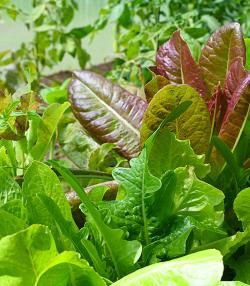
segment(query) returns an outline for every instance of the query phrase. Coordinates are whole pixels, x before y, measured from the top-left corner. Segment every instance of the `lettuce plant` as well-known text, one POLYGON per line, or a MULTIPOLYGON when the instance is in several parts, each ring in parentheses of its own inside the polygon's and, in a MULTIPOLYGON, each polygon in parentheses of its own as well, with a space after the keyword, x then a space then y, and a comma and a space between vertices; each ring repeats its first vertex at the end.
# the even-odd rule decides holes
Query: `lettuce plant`
POLYGON ((232 150, 234 150, 239 139, 249 113, 250 93, 250 75, 244 68, 246 60, 246 51, 243 35, 239 24, 235 23, 231 23, 222 27, 210 37, 202 50, 198 64, 193 58, 187 44, 181 37, 179 31, 175 32, 170 40, 159 48, 156 57, 156 66, 151 68, 155 76, 145 87, 145 91, 149 106, 145 114, 141 130, 142 142, 156 129, 158 125, 168 113, 172 110, 173 106, 181 102, 187 98, 192 100, 193 104, 187 112, 176 122, 175 127, 171 126, 170 128, 174 129, 178 138, 183 139, 189 138, 192 146, 198 154, 206 153, 213 167, 214 175, 220 170, 224 162, 222 158, 214 147, 211 151, 210 140, 214 133, 232 150), (178 89, 177 85, 184 89, 183 85, 188 85, 192 87, 189 92, 174 92, 178 89))

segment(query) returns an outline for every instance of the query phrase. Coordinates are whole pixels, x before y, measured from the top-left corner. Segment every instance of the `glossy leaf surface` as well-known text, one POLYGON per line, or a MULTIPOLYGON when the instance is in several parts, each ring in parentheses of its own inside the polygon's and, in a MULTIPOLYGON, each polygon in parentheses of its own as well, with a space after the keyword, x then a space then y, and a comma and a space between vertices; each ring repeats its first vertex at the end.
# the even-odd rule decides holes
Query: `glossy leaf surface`
POLYGON ((140 150, 139 137, 140 135, 139 130, 147 104, 144 100, 131 94, 127 91, 119 86, 114 84, 110 81, 94 73, 86 71, 74 73, 74 78, 69 87, 70 99, 72 105, 73 111, 75 115, 86 130, 95 138, 102 143, 106 142, 115 144, 118 152, 124 156, 129 158, 138 155, 140 150))
POLYGON ((204 81, 203 81, 200 69, 194 60, 187 44, 181 37, 179 31, 177 31, 173 34, 171 39, 159 48, 156 58, 157 73, 161 75, 166 77, 171 83, 182 84, 187 84, 191 86, 198 91, 201 96, 206 100, 207 93, 204 81))

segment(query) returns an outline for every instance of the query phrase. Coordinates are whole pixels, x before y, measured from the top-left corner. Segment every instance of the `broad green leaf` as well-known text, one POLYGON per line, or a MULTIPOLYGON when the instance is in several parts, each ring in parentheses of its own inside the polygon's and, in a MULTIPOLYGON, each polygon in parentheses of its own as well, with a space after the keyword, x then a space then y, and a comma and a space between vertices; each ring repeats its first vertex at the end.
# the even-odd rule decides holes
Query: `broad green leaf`
POLYGON ((219 250, 220 252, 225 258, 226 259, 231 256, 242 246, 246 245, 250 240, 250 228, 248 228, 243 232, 238 232, 234 235, 223 238, 207 244, 205 244, 193 249, 193 251, 198 251, 206 249, 210 249, 213 248, 219 250))
POLYGON ((0 168, 0 205, 7 203, 10 200, 20 197, 20 191, 21 191, 20 187, 17 182, 13 179, 13 177, 8 174, 5 170, 4 168, 0 168))
POLYGON ((1 206, 1 210, 2 209, 12 214, 16 217, 22 220, 23 221, 27 222, 28 221, 27 216, 27 210, 23 204, 23 200, 21 198, 19 199, 12 199, 8 201, 8 202, 1 206))
POLYGON ((57 240, 57 244, 61 239, 57 227, 53 218, 44 205, 40 200, 38 196, 39 194, 43 194, 49 196, 56 202, 60 209, 64 217, 68 220, 72 220, 72 217, 70 207, 67 201, 59 180, 55 173, 50 169, 50 167, 40 162, 34 161, 27 170, 24 177, 23 188, 23 195, 25 203, 27 207, 29 219, 30 223, 38 223, 43 224, 49 226, 57 240))
POLYGON ((144 113, 147 107, 147 103, 142 99, 129 93, 128 91, 114 84, 110 81, 92 72, 85 71, 81 72, 75 72, 74 77, 69 87, 70 99, 74 114, 83 126, 92 136, 102 143, 111 143, 115 144, 118 152, 128 158, 134 157, 139 154, 140 148, 139 140, 140 134, 139 130, 144 113))
POLYGON ((154 264, 138 270, 131 274, 114 283, 113 286, 163 286, 161 285, 170 286, 212 286, 219 282, 223 273, 223 263, 221 254, 215 250, 206 250, 208 251, 203 251, 166 262, 154 264))
POLYGON ((56 247, 51 234, 47 227, 39 225, 32 225, 32 226, 24 230, 9 236, 4 237, 0 241, 0 285, 5 286, 13 285, 18 286, 31 286, 35 285, 36 279, 39 274, 47 265, 50 260, 57 255, 56 247))
POLYGON ((186 42, 182 39, 180 35, 180 31, 175 31, 170 40, 160 47, 157 53, 156 58, 156 62, 157 74, 164 76, 172 83, 177 84, 186 84, 192 86, 206 101, 207 97, 207 93, 205 84, 202 78, 201 72, 198 66, 192 56, 188 46, 186 42))
POLYGON ((250 188, 247 188, 239 192, 234 202, 234 210, 238 218, 242 223, 245 229, 248 226, 250 226, 250 207, 249 209, 250 201, 250 188))
POLYGON ((0 209, 0 239, 5 236, 8 235, 9 235, 24 229, 26 226, 26 222, 21 219, 10 213, 1 208, 0 209))
POLYGON ((31 148, 30 153, 31 157, 35 160, 42 160, 46 154, 48 150, 50 142, 60 120, 63 114, 69 106, 69 102, 66 102, 62 104, 61 105, 57 103, 52 104, 47 108, 43 114, 42 118, 43 119, 39 121, 39 123, 37 131, 37 139, 35 143, 31 148))
POLYGON ((215 228, 221 226, 224 217, 223 214, 223 206, 224 194, 222 192, 211 185, 200 180, 194 175, 193 167, 180 167, 175 169, 173 174, 162 180, 163 188, 155 193, 151 207, 149 207, 149 212, 151 216, 159 219, 159 221, 165 221, 165 226, 169 219, 175 216, 193 217, 197 221, 207 225, 207 228, 215 228), (174 178, 172 184, 171 182, 170 177, 174 178))
POLYGON ((94 271, 88 264, 87 262, 81 259, 79 254, 75 252, 65 251, 60 254, 50 261, 37 280, 35 286, 54 285, 66 286, 68 285, 81 286, 85 285, 92 286, 105 286, 106 284, 99 274, 94 271))
POLYGON ((242 58, 244 65, 245 63, 245 46, 240 24, 236 23, 230 23, 222 27, 213 34, 203 48, 199 63, 206 83, 211 97, 214 87, 220 82, 223 87, 224 82, 230 66, 237 58, 242 58))
POLYGON ((196 91, 191 87, 187 85, 168 85, 161 89, 152 99, 147 110, 146 110, 141 129, 141 142, 144 143, 147 138, 156 130, 165 117, 169 115, 174 108, 179 104, 190 99, 192 101, 192 105, 179 117, 173 122, 167 124, 168 130, 175 132, 178 139, 189 139, 192 147, 197 154, 203 154, 207 152, 211 130, 209 114, 205 103, 196 91))
POLYGON ((168 84, 169 84, 169 80, 165 77, 160 75, 156 75, 153 79, 146 84, 144 88, 145 95, 148 103, 152 100, 153 96, 162 88, 168 84))
POLYGON ((71 285, 84 285, 85 281, 89 286, 104 286, 105 284, 100 276, 90 267, 86 261, 80 259, 79 254, 74 252, 64 252, 58 254, 53 238, 49 230, 46 226, 38 225, 33 225, 28 228, 12 235, 4 237, 0 241, 0 284, 3 286, 16 285, 14 286, 55 285, 60 285, 64 286, 71 285))
POLYGON ((62 175, 65 180, 75 191, 78 195, 81 200, 84 207, 83 211, 87 216, 89 223, 98 231, 98 236, 102 238, 102 247, 105 247, 105 252, 110 258, 113 264, 116 273, 116 277, 120 277, 124 275, 132 270, 134 265, 140 257, 142 248, 140 243, 136 240, 132 241, 128 241, 124 239, 124 233, 122 229, 113 229, 104 223, 103 219, 100 212, 96 208, 89 199, 86 193, 83 191, 81 186, 75 177, 67 170, 59 165, 55 162, 51 162, 52 166, 62 175))
POLYGON ((93 244, 92 241, 88 241, 83 238, 79 230, 75 228, 75 224, 73 218, 70 220, 66 220, 57 204, 52 199, 45 195, 39 193, 39 198, 43 203, 45 207, 53 218, 55 222, 59 227, 62 234, 66 236, 72 243, 77 252, 81 254, 81 256, 87 260, 91 265, 93 265, 98 273, 104 276, 107 276, 105 269, 105 265, 101 259, 98 255, 96 249, 93 244))
POLYGON ((154 176, 161 177, 166 171, 175 169, 178 167, 184 167, 188 165, 193 166, 196 174, 199 178, 203 178, 208 174, 210 170, 209 165, 205 164, 205 155, 196 155, 190 145, 190 141, 186 140, 178 140, 175 134, 166 129, 162 128, 155 134, 155 136, 152 141, 149 137, 145 144, 146 148, 150 148, 149 158, 148 162, 150 171, 154 176))

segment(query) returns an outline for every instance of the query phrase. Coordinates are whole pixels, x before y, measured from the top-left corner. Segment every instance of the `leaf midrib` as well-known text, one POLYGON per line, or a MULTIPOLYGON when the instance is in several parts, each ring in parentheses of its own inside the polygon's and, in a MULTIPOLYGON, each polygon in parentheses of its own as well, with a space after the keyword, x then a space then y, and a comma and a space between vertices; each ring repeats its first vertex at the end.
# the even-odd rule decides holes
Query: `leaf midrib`
POLYGON ((114 108, 112 108, 103 100, 87 85, 80 81, 83 85, 89 92, 91 94, 110 112, 115 117, 121 122, 129 129, 139 138, 140 137, 140 133, 138 129, 136 129, 133 125, 128 122, 130 121, 125 120, 125 118, 121 116, 120 115, 114 108))

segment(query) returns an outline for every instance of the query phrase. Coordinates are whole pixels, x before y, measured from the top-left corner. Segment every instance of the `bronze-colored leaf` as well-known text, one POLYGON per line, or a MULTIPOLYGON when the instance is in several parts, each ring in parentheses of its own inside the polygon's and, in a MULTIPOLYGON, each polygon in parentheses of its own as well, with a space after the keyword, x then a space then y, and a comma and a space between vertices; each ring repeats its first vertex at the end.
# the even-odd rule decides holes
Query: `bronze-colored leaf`
POLYGON ((187 84, 191 86, 198 91, 201 96, 207 101, 207 92, 205 84, 202 77, 201 71, 199 67, 196 63, 192 56, 188 46, 186 42, 181 38, 179 30, 173 34, 171 39, 159 48, 156 58, 156 70, 154 67, 154 72, 168 78, 171 83, 180 84, 187 84))
POLYGON ((203 76, 209 90, 209 94, 212 95, 214 89, 219 82, 224 87, 224 82, 227 74, 232 63, 237 59, 242 59, 243 64, 245 64, 245 45, 242 32, 239 23, 231 23, 222 27, 211 36, 204 47, 202 51, 199 63, 202 70, 203 76))
MULTIPOLYGON (((250 73, 243 81, 241 85, 237 88, 232 97, 228 105, 227 110, 222 123, 218 137, 232 150, 235 148, 244 126, 249 113, 250 107, 250 73)), ((213 169, 218 173, 222 167, 224 163, 224 161, 222 157, 217 150, 213 148, 211 156, 211 162, 213 165, 213 169)))
POLYGON ((191 100, 193 102, 191 105, 179 118, 167 125, 167 128, 171 131, 175 132, 178 139, 189 139, 194 150, 198 154, 203 154, 207 152, 211 130, 209 114, 205 103, 196 90, 187 85, 168 85, 163 88, 153 97, 145 114, 141 130, 141 142, 144 143, 147 138, 157 129, 160 124, 171 112, 177 105, 185 101, 191 100))
POLYGON ((85 129, 90 133, 93 138, 102 143, 108 142, 110 143, 114 143, 118 152, 127 158, 129 158, 137 156, 140 150, 140 129, 144 113, 147 107, 147 103, 142 99, 129 93, 129 92, 101 76, 89 71, 83 71, 81 72, 74 72, 72 81, 69 87, 69 99, 71 103, 73 111, 76 117, 85 129))

